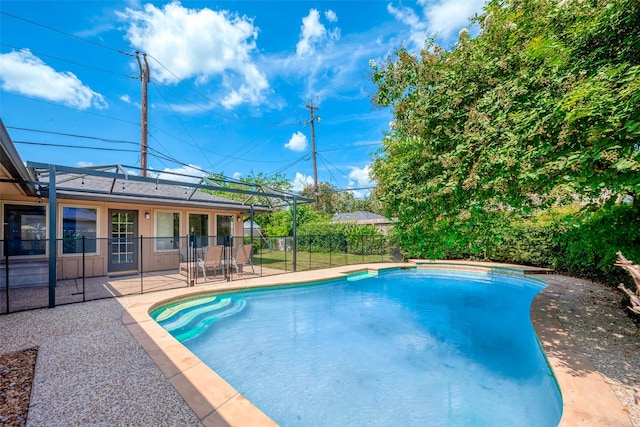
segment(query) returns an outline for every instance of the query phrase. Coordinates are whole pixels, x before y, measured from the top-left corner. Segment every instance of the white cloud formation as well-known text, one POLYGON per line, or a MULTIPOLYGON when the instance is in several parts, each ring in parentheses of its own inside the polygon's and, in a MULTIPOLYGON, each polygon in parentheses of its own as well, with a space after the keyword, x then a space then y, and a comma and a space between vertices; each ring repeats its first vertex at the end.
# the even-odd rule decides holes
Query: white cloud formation
POLYGON ((148 60, 153 78, 164 83, 177 83, 176 75, 179 79, 195 78, 197 83, 204 84, 213 76, 222 76, 222 86, 228 91, 222 102, 225 107, 230 108, 242 103, 258 104, 262 101, 269 86, 267 79, 252 60, 251 55, 256 49, 257 31, 252 19, 225 11, 216 11, 206 8, 197 10, 184 7, 177 1, 166 4, 161 10, 152 4, 145 4, 143 11, 129 8, 117 14, 128 23, 127 37, 133 46, 154 56, 148 60))
POLYGON ((370 165, 367 165, 363 168, 353 167, 349 175, 349 186, 357 185, 359 187, 365 187, 372 186, 373 182, 370 177, 371 171, 370 165))
MULTIPOLYGON (((370 165, 366 165, 364 168, 354 167, 350 168, 352 169, 348 176, 349 180, 348 186, 352 188, 360 188, 371 187, 375 185, 370 176, 371 170, 370 165)), ((367 196, 371 193, 369 189, 363 189, 361 190, 355 190, 351 191, 354 196, 358 198, 362 198, 367 196)))
POLYGON ((293 151, 300 152, 306 150, 307 146, 307 137, 302 132, 298 131, 293 134, 288 142, 284 146, 289 149, 293 151))
POLYGON ((153 177, 156 177, 160 179, 169 180, 187 183, 196 183, 200 182, 200 178, 204 177, 208 174, 202 170, 200 166, 190 164, 190 165, 177 168, 166 168, 161 172, 152 173, 153 177))
POLYGON ((325 17, 328 21, 333 23, 338 21, 338 18, 336 13, 332 10, 327 10, 325 13, 325 17))
POLYGON ((410 35, 410 41, 414 46, 421 47, 424 45, 428 31, 428 22, 421 20, 414 10, 408 7, 400 7, 396 8, 392 4, 388 4, 387 9, 390 14, 396 19, 409 27, 410 35))
POLYGON ((82 168, 94 166, 94 163, 89 161, 79 161, 78 163, 77 161, 77 166, 82 168))
POLYGON ((423 47, 427 34, 436 35, 442 40, 452 39, 461 28, 469 25, 469 19, 482 10, 486 0, 418 0, 418 6, 422 8, 419 15, 413 8, 403 6, 395 7, 390 3, 387 7, 388 12, 398 20, 408 26, 410 31, 410 41, 416 47, 423 47))
POLYGON ((35 56, 27 48, 19 51, 14 51, 0 55, 0 78, 2 90, 40 98, 55 102, 59 102, 65 105, 83 110, 91 108, 104 108, 109 107, 102 95, 92 90, 81 82, 76 75, 70 72, 58 72, 46 64, 39 58, 35 56))
POLYGON ((297 193, 301 192, 304 188, 308 186, 313 185, 313 179, 311 176, 307 176, 297 171, 295 177, 292 183, 292 190, 297 193))
MULTIPOLYGON (((316 9, 310 9, 309 14, 302 19, 300 38, 296 46, 296 56, 308 56, 314 53, 318 45, 327 42, 331 42, 340 38, 340 28, 335 28, 330 31, 320 22, 320 12, 316 9)), ((330 22, 337 22, 337 16, 334 12, 330 11, 325 15, 330 22)))
POLYGON ((443 37, 450 36, 457 33, 461 27, 465 27, 469 25, 469 18, 473 17, 476 13, 481 12, 482 8, 486 2, 485 0, 441 0, 435 4, 430 4, 422 0, 424 10, 424 14, 429 24, 429 32, 436 33, 443 37))
POLYGON ((239 172, 234 172, 232 176, 232 177, 234 177, 232 178, 237 180, 241 178, 243 174, 242 173, 238 171, 239 172))

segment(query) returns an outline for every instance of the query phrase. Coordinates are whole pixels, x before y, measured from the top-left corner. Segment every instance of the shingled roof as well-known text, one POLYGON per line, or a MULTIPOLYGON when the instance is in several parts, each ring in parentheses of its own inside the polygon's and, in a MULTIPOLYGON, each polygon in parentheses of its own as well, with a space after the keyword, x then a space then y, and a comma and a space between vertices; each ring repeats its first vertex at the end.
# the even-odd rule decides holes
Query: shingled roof
MULTIPOLYGON (((263 187, 246 184, 246 189, 225 187, 207 178, 182 175, 176 174, 175 179, 162 179, 158 176, 154 177, 144 177, 132 171, 132 166, 110 165, 100 167, 78 168, 58 166, 29 162, 29 167, 40 182, 43 197, 47 197, 51 174, 50 169, 54 167, 56 192, 59 197, 70 199, 133 203, 144 203, 169 206, 202 207, 213 207, 225 210, 249 209, 251 205, 257 211, 268 211, 272 206, 252 203, 252 198, 256 196, 266 199, 272 198, 281 201, 290 201, 296 196, 280 192, 263 187), (218 195, 221 193, 240 193, 246 198, 244 202, 232 200, 218 195), (206 190, 219 193, 215 194, 199 190, 206 190)), ((296 198, 301 202, 307 202, 312 199, 296 198)))
POLYGON ((384 216, 370 212, 366 211, 354 211, 356 212, 342 213, 336 213, 332 218, 332 222, 346 222, 369 221, 388 221, 384 216))

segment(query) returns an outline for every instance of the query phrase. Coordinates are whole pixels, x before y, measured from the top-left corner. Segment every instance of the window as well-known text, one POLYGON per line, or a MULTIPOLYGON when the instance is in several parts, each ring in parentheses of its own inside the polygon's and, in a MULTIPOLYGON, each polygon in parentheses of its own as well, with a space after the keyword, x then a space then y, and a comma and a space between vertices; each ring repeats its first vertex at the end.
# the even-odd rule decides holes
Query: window
POLYGON ((202 247, 208 245, 208 214, 189 214, 189 235, 193 234, 195 237, 195 241, 196 247, 202 247))
POLYGON ((83 251, 83 236, 84 238, 84 252, 94 254, 98 251, 96 250, 97 224, 97 208, 86 208, 66 206, 62 208, 62 227, 63 249, 63 254, 81 254, 83 251))
POLYGON ((157 251, 178 249, 180 241, 179 236, 180 214, 173 212, 156 212, 156 249, 157 251))
POLYGON ((46 231, 46 207, 37 205, 15 205, 5 204, 4 211, 5 233, 4 237, 7 241, 8 256, 27 255, 44 255, 46 252, 46 244, 47 240, 46 231))
MULTIPOLYGON (((216 219, 217 224, 216 228, 217 242, 218 245, 224 245, 226 240, 232 235, 233 229, 233 216, 225 215, 217 215, 216 219)), ((230 243, 227 243, 228 246, 230 243)))

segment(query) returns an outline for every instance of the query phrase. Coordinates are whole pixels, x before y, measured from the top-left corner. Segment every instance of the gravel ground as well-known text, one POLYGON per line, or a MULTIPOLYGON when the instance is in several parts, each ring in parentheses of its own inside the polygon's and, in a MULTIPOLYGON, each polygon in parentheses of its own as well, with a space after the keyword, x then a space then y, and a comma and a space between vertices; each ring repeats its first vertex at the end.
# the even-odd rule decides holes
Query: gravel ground
MULTIPOLYGON (((0 316, 0 356, 0 374, 13 377, 9 383, 29 384, 31 375, 28 365, 34 363, 21 353, 8 353, 38 348, 27 425, 32 426, 57 426, 80 425, 106 426, 127 425, 165 425, 200 426, 201 422, 120 321, 124 308, 139 301, 140 295, 17 313, 0 316)), ((560 320, 578 346, 608 382, 628 412, 635 427, 640 427, 640 404, 634 402, 634 390, 640 389, 640 331, 621 306, 621 292, 592 282, 555 275, 541 277, 568 285, 558 302, 560 320)), ((3 397, 8 396, 4 378, 0 375, 0 414, 8 416, 9 408, 17 414, 16 401, 30 401, 27 388, 12 387, 11 393, 21 390, 22 396, 11 395, 11 400, 3 397)), ((24 420, 17 415, 0 425, 24 425, 24 420)))
POLYGON ((0 354, 38 346, 38 350, 27 422, 27 426, 65 426, 80 425, 103 426, 150 426, 154 425, 173 426, 199 426, 203 424, 122 323, 123 304, 134 303, 139 297, 117 298, 10 314, 0 316, 0 354))

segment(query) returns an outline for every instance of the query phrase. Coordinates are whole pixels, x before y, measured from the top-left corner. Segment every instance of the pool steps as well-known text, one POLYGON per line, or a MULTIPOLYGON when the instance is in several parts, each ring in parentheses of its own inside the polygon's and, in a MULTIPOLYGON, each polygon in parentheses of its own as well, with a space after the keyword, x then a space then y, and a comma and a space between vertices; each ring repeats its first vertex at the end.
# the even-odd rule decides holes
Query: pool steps
POLYGON ((243 310, 247 302, 243 299, 236 299, 225 297, 211 296, 213 297, 204 297, 189 301, 185 301, 169 307, 159 310, 158 316, 153 316, 159 324, 178 340, 182 342, 192 339, 200 335, 210 326, 215 322, 238 313, 243 310))
POLYGON ((356 273, 352 274, 347 275, 347 281, 356 281, 361 280, 372 277, 377 277, 379 272, 375 271, 364 271, 356 273))
POLYGON ((186 301, 167 307, 161 311, 159 315, 154 319, 158 322, 164 321, 178 312, 187 308, 203 304, 214 301, 218 297, 214 296, 210 296, 186 301))

